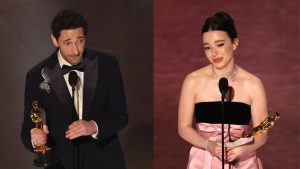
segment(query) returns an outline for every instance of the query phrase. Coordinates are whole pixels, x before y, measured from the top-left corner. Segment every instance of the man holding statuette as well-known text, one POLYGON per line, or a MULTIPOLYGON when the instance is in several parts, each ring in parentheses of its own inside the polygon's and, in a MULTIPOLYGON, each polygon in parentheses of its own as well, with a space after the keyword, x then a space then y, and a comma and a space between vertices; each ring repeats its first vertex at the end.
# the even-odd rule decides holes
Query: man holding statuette
POLYGON ((44 165, 47 169, 94 169, 99 168, 108 169, 112 168, 121 169, 125 169, 125 163, 117 132, 127 125, 128 119, 125 97, 122 79, 118 62, 115 56, 107 51, 85 47, 87 31, 87 23, 82 15, 72 10, 61 10, 54 18, 51 24, 52 34, 51 36, 53 44, 58 48, 55 52, 47 58, 36 65, 32 69, 28 71, 26 76, 24 117, 21 134, 23 143, 27 149, 32 151, 38 147, 46 145, 51 148, 54 155, 54 159, 60 160, 57 164, 48 166, 44 165), (39 110, 43 110, 44 114, 43 119, 44 123, 41 127, 37 127, 31 112, 36 108, 32 103, 37 100, 39 110))

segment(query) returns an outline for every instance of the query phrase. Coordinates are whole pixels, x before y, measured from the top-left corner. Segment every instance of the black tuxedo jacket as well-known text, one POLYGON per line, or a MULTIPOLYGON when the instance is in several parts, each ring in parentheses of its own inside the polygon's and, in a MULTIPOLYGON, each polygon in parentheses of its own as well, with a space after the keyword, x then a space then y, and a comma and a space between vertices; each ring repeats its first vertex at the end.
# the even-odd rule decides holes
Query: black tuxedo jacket
MULTIPOLYGON (((94 120, 98 126, 98 140, 88 136, 79 138, 80 150, 80 159, 81 169, 94 169, 98 168, 105 169, 121 169, 125 168, 125 164, 121 147, 118 138, 117 131, 123 128, 128 123, 128 116, 126 112, 126 106, 125 97, 122 79, 117 59, 109 52, 94 49, 86 48, 84 54, 84 62, 86 65, 84 73, 83 104, 83 120, 94 120)), ((72 99, 67 88, 67 85, 61 72, 61 68, 58 62, 57 50, 52 55, 33 67, 26 75, 25 96, 25 108, 21 134, 23 143, 27 149, 33 151, 30 135, 30 130, 35 126, 30 117, 30 113, 32 109, 32 100, 38 100, 39 106, 45 110, 46 118, 46 123, 49 129, 49 133, 47 137, 47 145, 53 148, 61 163, 61 168, 66 169, 73 169, 73 142, 65 138, 65 133, 68 127, 73 121, 73 108, 72 99), (43 83, 51 89, 48 91, 39 86, 43 83), (42 76, 42 71, 48 76, 49 82, 42 76)))

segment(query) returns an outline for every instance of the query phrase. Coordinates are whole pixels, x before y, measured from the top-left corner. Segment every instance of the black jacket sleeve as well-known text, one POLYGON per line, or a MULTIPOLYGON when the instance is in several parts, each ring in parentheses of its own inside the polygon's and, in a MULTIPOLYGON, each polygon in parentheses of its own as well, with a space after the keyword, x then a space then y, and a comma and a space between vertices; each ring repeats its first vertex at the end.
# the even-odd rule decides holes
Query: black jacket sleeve
POLYGON ((32 107, 32 101, 36 99, 38 99, 37 96, 37 91, 33 89, 36 87, 33 86, 37 86, 36 88, 38 88, 38 87, 29 73, 27 73, 26 78, 25 88, 24 107, 24 112, 22 128, 21 134, 21 138, 24 145, 27 150, 33 151, 33 149, 31 141, 30 130, 35 127, 35 125, 32 121, 30 115, 30 114, 32 107))
POLYGON ((100 140, 104 140, 124 127, 125 127, 128 122, 128 117, 126 103, 125 94, 124 90, 123 83, 119 66, 117 59, 113 56, 110 61, 111 61, 110 67, 108 95, 108 111, 103 118, 96 120, 98 119, 95 120, 98 126, 98 137, 100 140))

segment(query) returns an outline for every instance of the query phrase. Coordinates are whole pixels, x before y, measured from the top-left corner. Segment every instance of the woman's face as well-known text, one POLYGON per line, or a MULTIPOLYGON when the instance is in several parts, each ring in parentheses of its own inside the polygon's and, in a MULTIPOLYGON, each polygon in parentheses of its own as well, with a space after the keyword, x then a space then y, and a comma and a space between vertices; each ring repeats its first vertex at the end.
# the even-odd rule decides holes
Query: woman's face
POLYGON ((225 31, 209 31, 204 33, 203 34, 203 45, 206 56, 208 59, 216 68, 221 69, 225 67, 230 64, 234 64, 233 54, 237 47, 239 42, 237 38, 233 39, 233 43, 225 31))

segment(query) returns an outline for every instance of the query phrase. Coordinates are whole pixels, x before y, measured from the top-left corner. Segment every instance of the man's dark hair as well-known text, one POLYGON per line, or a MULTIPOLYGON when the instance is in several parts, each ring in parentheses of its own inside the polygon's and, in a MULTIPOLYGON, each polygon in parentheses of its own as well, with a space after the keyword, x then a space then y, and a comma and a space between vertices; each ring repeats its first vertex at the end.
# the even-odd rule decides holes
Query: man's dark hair
POLYGON ((74 29, 81 27, 82 27, 85 35, 87 34, 88 25, 86 21, 83 16, 79 13, 69 9, 66 9, 59 11, 57 14, 53 19, 51 23, 51 27, 53 36, 58 40, 61 30, 74 29))
POLYGON ((224 12, 218 12, 213 16, 209 18, 207 18, 205 23, 203 26, 202 31, 202 35, 206 32, 215 30, 224 31, 227 33, 231 40, 232 42, 236 37, 237 39, 237 32, 235 27, 234 22, 230 15, 224 12))

